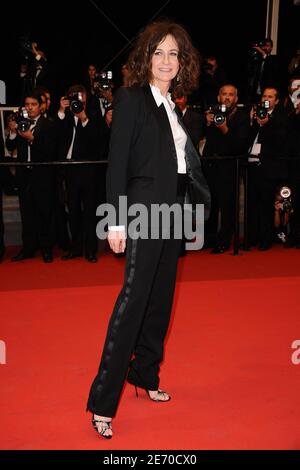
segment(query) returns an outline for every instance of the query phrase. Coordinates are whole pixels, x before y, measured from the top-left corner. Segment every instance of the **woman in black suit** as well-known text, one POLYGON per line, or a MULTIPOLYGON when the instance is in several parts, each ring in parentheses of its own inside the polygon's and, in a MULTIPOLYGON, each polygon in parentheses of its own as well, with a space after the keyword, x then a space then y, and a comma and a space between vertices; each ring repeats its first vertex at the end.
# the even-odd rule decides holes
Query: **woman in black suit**
MULTIPOLYGON (((126 196, 128 207, 135 203, 142 203, 149 209, 155 204, 183 203, 189 185, 194 203, 205 203, 205 211, 209 211, 210 195, 202 173, 198 154, 178 117, 169 92, 175 89, 187 94, 196 87, 199 69, 198 56, 186 31, 179 25, 165 21, 149 24, 140 35, 128 62, 130 87, 123 87, 115 94, 107 177, 107 202, 118 208, 118 196, 126 196)), ((92 423, 98 434, 106 438, 112 438, 111 420, 115 415, 126 376, 129 383, 146 391, 149 398, 155 402, 166 402, 170 400, 170 395, 159 388, 159 366, 163 358, 163 345, 169 323, 174 291, 178 256, 181 248, 181 240, 174 238, 135 238, 128 231, 127 240, 124 223, 119 212, 116 226, 109 226, 108 242, 115 253, 124 252, 127 244, 125 276, 123 287, 117 299, 110 321, 98 373, 91 387, 87 408, 93 414, 92 423)))

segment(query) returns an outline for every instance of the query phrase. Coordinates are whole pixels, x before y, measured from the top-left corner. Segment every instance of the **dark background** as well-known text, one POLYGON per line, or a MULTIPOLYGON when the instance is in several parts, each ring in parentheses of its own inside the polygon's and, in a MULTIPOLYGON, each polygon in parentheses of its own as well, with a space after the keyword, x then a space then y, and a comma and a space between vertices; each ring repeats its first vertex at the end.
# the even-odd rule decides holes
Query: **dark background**
MULTIPOLYGON (((116 86, 121 82, 120 71, 121 66, 125 61, 130 49, 126 40, 97 8, 103 11, 128 39, 133 40, 139 30, 147 24, 151 19, 164 16, 174 19, 187 28, 195 45, 202 54, 212 53, 217 55, 220 62, 226 69, 230 80, 238 86, 242 100, 245 91, 246 79, 247 52, 251 43, 265 37, 265 31, 267 0, 240 1, 234 0, 221 1, 213 0, 199 2, 195 13, 195 1, 166 0, 146 2, 130 2, 116 3, 111 1, 91 0, 77 0, 77 4, 55 0, 51 2, 33 0, 29 2, 12 2, 6 15, 2 17, 2 25, 0 33, 2 63, 0 79, 4 79, 7 84, 8 104, 19 105, 17 86, 20 61, 19 38, 26 33, 32 41, 38 42, 39 48, 45 51, 50 68, 49 85, 54 96, 62 96, 69 85, 82 81, 89 62, 96 63, 100 69, 112 69, 116 86)), ((300 41, 299 34, 300 6, 293 6, 293 0, 281 0, 278 46, 278 53, 281 59, 283 74, 290 58, 300 41)))

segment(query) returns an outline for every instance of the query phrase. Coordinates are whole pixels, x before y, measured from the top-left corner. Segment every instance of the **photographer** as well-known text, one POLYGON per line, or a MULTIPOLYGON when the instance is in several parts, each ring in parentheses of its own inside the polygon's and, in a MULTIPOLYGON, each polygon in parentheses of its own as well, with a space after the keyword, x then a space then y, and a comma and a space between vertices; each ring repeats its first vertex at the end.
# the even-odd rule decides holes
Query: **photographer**
POLYGON ((300 60, 300 43, 294 55, 292 56, 288 65, 288 73, 290 77, 294 77, 299 75, 300 71, 300 66, 299 68, 300 60))
POLYGON ((203 109, 207 109, 211 105, 217 104, 217 98, 220 88, 228 82, 227 75, 224 69, 220 65, 217 58, 213 55, 207 55, 203 60, 201 66, 201 73, 199 81, 199 102, 202 108, 203 109))
POLYGON ((39 85, 48 85, 45 81, 47 77, 48 73, 48 66, 47 59, 45 54, 38 46, 37 42, 32 42, 27 38, 21 38, 20 45, 20 50, 22 58, 21 63, 20 71, 21 87, 21 98, 20 102, 23 102, 25 96, 29 93, 36 87, 39 85))
POLYGON ((292 117, 295 113, 298 114, 300 109, 300 75, 294 77, 289 79, 288 91, 288 95, 285 97, 283 105, 288 115, 292 117))
POLYGON ((272 246, 274 230, 274 203, 276 187, 287 177, 287 166, 285 160, 280 160, 285 154, 288 121, 286 112, 279 104, 278 90, 272 87, 264 89, 261 101, 261 106, 252 108, 250 113, 251 123, 251 131, 249 137, 248 180, 248 236, 249 246, 258 244, 259 250, 267 250, 272 246))
MULTIPOLYGON (((103 72, 95 74, 94 81, 94 97, 101 112, 101 116, 104 120, 105 136, 105 151, 103 157, 106 161, 109 149, 110 130, 112 124, 113 112, 113 93, 114 85, 112 79, 112 71, 103 72)), ((97 170, 98 174, 97 201, 97 206, 100 204, 105 203, 106 199, 106 175, 107 165, 102 164, 98 166, 97 170)))
POLYGON ((264 89, 269 86, 274 86, 278 89, 280 80, 279 71, 279 64, 277 56, 271 54, 273 47, 273 41, 269 38, 268 38, 253 44, 249 51, 248 62, 248 102, 252 103, 260 101, 264 89))
POLYGON ((53 123, 40 114, 42 102, 40 94, 34 91, 25 96, 25 109, 16 117, 17 121, 11 119, 8 124, 10 132, 5 145, 10 152, 17 148, 17 161, 28 162, 28 166, 21 166, 16 168, 16 179, 19 190, 19 199, 22 224, 22 235, 23 247, 19 253, 13 257, 11 261, 19 261, 34 257, 36 249, 41 248, 44 263, 53 261, 52 253, 53 239, 52 227, 53 223, 53 168, 49 166, 31 166, 29 162, 51 162, 54 158, 56 137, 53 123), (28 117, 24 116, 26 111, 28 117))
POLYGON ((279 241, 286 246, 288 234, 290 230, 290 221, 293 217, 293 207, 291 197, 291 189, 287 186, 280 186, 276 189, 275 198, 275 202, 274 206, 275 210, 274 223, 275 233, 276 237, 275 238, 277 242, 279 241))
POLYGON ((102 72, 95 75, 93 84, 94 92, 93 93, 98 100, 100 107, 102 116, 105 118, 108 111, 112 109, 113 96, 113 92, 112 71, 102 72))
POLYGON ((289 91, 289 95, 286 100, 285 103, 289 118, 288 124, 287 155, 289 158, 288 162, 289 183, 292 190, 293 212, 290 222, 290 230, 285 247, 293 247, 300 248, 300 95, 300 76, 290 80, 289 91))
MULTIPOLYGON (((59 136, 59 156, 61 160, 101 160, 104 155, 106 143, 105 129, 103 120, 96 117, 88 106, 86 89, 81 85, 74 85, 68 91, 67 96, 62 97, 60 101, 60 108, 58 112, 59 136)), ((70 252, 63 256, 63 260, 69 260, 83 255, 83 250, 86 258, 89 262, 97 262, 96 214, 96 195, 98 176, 97 166, 90 164, 68 165, 65 170, 65 177, 67 193, 67 201, 69 212, 69 221, 72 240, 70 252)))
POLYGON ((94 86, 94 80, 97 73, 97 68, 95 64, 94 63, 90 63, 87 68, 83 78, 83 84, 87 92, 87 95, 92 95, 95 93, 94 86))
POLYGON ((223 111, 215 108, 209 109, 206 113, 206 140, 203 151, 203 159, 205 174, 211 191, 212 199, 212 203, 211 214, 206 227, 206 236, 207 246, 214 245, 212 253, 218 254, 223 253, 229 249, 231 238, 234 230, 235 198, 235 182, 236 172, 234 159, 214 160, 209 160, 205 161, 205 157, 230 157, 242 154, 246 151, 247 142, 249 131, 249 115, 242 109, 237 107, 238 97, 238 92, 236 87, 230 84, 225 84, 220 90, 217 100, 223 111), (219 211, 221 216, 221 223, 218 230, 219 211))

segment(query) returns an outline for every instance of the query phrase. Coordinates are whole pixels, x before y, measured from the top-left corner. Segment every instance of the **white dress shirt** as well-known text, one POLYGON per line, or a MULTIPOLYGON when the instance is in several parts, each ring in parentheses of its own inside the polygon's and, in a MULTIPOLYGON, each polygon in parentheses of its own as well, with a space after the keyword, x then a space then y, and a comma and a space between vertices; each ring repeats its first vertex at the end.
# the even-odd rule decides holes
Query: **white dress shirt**
MULTIPOLYGON (((78 117, 74 115, 74 119, 73 132, 71 144, 68 151, 66 158, 66 159, 70 160, 72 158, 72 154, 75 137, 76 129, 78 122, 79 118, 78 117)), ((63 120, 65 117, 65 113, 58 111, 58 115, 59 119, 63 120)), ((87 124, 89 120, 87 119, 86 121, 82 122, 82 127, 85 127, 87 124)))
POLYGON ((174 141, 176 151, 178 167, 177 168, 177 172, 182 174, 186 174, 185 148, 187 137, 185 132, 178 122, 178 117, 175 110, 175 104, 172 100, 169 92, 166 97, 162 95, 158 87, 150 85, 151 90, 154 98, 158 107, 163 103, 167 113, 174 141))
MULTIPOLYGON (((261 145, 262 144, 258 143, 259 132, 258 132, 253 143, 248 152, 250 155, 248 158, 248 162, 252 163, 253 162, 258 162, 260 161, 261 145)), ((269 117, 272 114, 273 110, 270 110, 268 113, 269 117)))

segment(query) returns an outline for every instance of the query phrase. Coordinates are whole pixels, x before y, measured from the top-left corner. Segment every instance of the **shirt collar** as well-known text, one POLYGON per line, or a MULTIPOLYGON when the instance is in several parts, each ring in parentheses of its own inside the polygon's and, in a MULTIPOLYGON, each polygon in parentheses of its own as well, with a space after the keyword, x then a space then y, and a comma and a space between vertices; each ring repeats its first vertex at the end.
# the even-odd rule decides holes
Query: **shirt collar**
POLYGON ((158 107, 163 103, 168 103, 171 109, 171 111, 173 111, 175 107, 175 103, 172 101, 170 92, 169 94, 168 92, 166 97, 165 97, 162 95, 158 87, 154 86, 155 85, 150 84, 151 91, 158 107))

